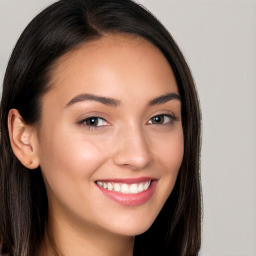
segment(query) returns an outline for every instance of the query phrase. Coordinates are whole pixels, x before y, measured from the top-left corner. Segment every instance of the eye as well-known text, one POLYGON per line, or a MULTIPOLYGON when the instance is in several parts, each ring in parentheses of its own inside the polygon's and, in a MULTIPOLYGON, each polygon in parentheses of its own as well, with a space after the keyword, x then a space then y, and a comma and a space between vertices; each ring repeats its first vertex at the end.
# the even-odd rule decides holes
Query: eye
POLYGON ((173 115, 161 114, 162 115, 157 115, 151 118, 148 123, 150 124, 159 125, 172 124, 176 119, 173 115))
POLYGON ((98 127, 105 126, 109 125, 106 120, 100 117, 92 116, 93 117, 89 117, 85 119, 80 122, 81 123, 87 126, 92 127, 98 127))

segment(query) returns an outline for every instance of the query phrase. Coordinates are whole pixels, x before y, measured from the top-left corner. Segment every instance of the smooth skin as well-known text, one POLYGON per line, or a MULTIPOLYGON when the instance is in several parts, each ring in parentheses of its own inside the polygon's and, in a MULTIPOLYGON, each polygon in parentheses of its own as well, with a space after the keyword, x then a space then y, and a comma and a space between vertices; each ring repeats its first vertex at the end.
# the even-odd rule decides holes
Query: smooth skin
MULTIPOLYGON (((30 126, 24 123, 17 110, 11 110, 9 116, 9 130, 12 147, 16 155, 24 165, 31 169, 40 165, 46 186, 49 204, 49 217, 48 236, 53 240, 60 255, 71 256, 116 256, 133 255, 134 237, 144 232, 151 226, 173 189, 183 157, 183 133, 181 119, 181 103, 177 96, 173 98, 167 95, 179 95, 176 82, 171 67, 159 49, 143 39, 133 36, 119 35, 107 35, 98 40, 87 43, 61 57, 55 65, 51 79, 51 89, 42 97, 42 113, 40 122, 36 125, 30 126), (155 193, 144 203, 136 206, 122 205, 103 194, 95 182, 102 180, 139 178, 148 176, 156 181, 155 193)), ((54 255, 46 239, 38 255, 54 255)))

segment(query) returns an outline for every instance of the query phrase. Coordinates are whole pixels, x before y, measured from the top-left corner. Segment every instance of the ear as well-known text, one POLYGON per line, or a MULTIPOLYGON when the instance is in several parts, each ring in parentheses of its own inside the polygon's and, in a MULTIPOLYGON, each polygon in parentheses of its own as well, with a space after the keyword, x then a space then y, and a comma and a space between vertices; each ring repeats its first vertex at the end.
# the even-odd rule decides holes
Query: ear
POLYGON ((10 109, 8 117, 8 127, 9 135, 11 146, 13 151, 16 156, 24 166, 30 169, 36 169, 39 165, 38 149, 37 136, 37 132, 36 127, 26 124, 19 113, 17 109, 10 109))

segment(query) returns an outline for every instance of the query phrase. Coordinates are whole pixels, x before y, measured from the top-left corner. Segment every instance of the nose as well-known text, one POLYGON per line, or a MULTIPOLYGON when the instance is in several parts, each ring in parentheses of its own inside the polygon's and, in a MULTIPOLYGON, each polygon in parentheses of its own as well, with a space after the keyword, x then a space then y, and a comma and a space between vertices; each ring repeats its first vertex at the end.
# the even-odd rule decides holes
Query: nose
POLYGON ((149 143, 149 139, 148 139, 146 134, 141 129, 137 128, 130 127, 122 130, 125 130, 121 132, 121 131, 116 134, 116 148, 113 159, 115 163, 120 166, 124 166, 133 169, 142 169, 149 165, 152 160, 152 155, 149 143))

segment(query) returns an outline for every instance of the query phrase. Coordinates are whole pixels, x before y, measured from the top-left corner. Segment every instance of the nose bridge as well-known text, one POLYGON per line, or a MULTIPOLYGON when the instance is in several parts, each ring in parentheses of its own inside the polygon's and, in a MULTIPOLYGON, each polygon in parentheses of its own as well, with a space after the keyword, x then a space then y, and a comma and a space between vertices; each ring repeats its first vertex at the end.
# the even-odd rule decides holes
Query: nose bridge
POLYGON ((141 126, 135 124, 131 124, 127 127, 120 128, 117 134, 117 141, 116 145, 118 145, 115 153, 114 160, 116 164, 120 165, 124 165, 134 169, 139 169, 143 168, 149 164, 152 158, 151 151, 149 145, 149 139, 146 133, 141 126))

